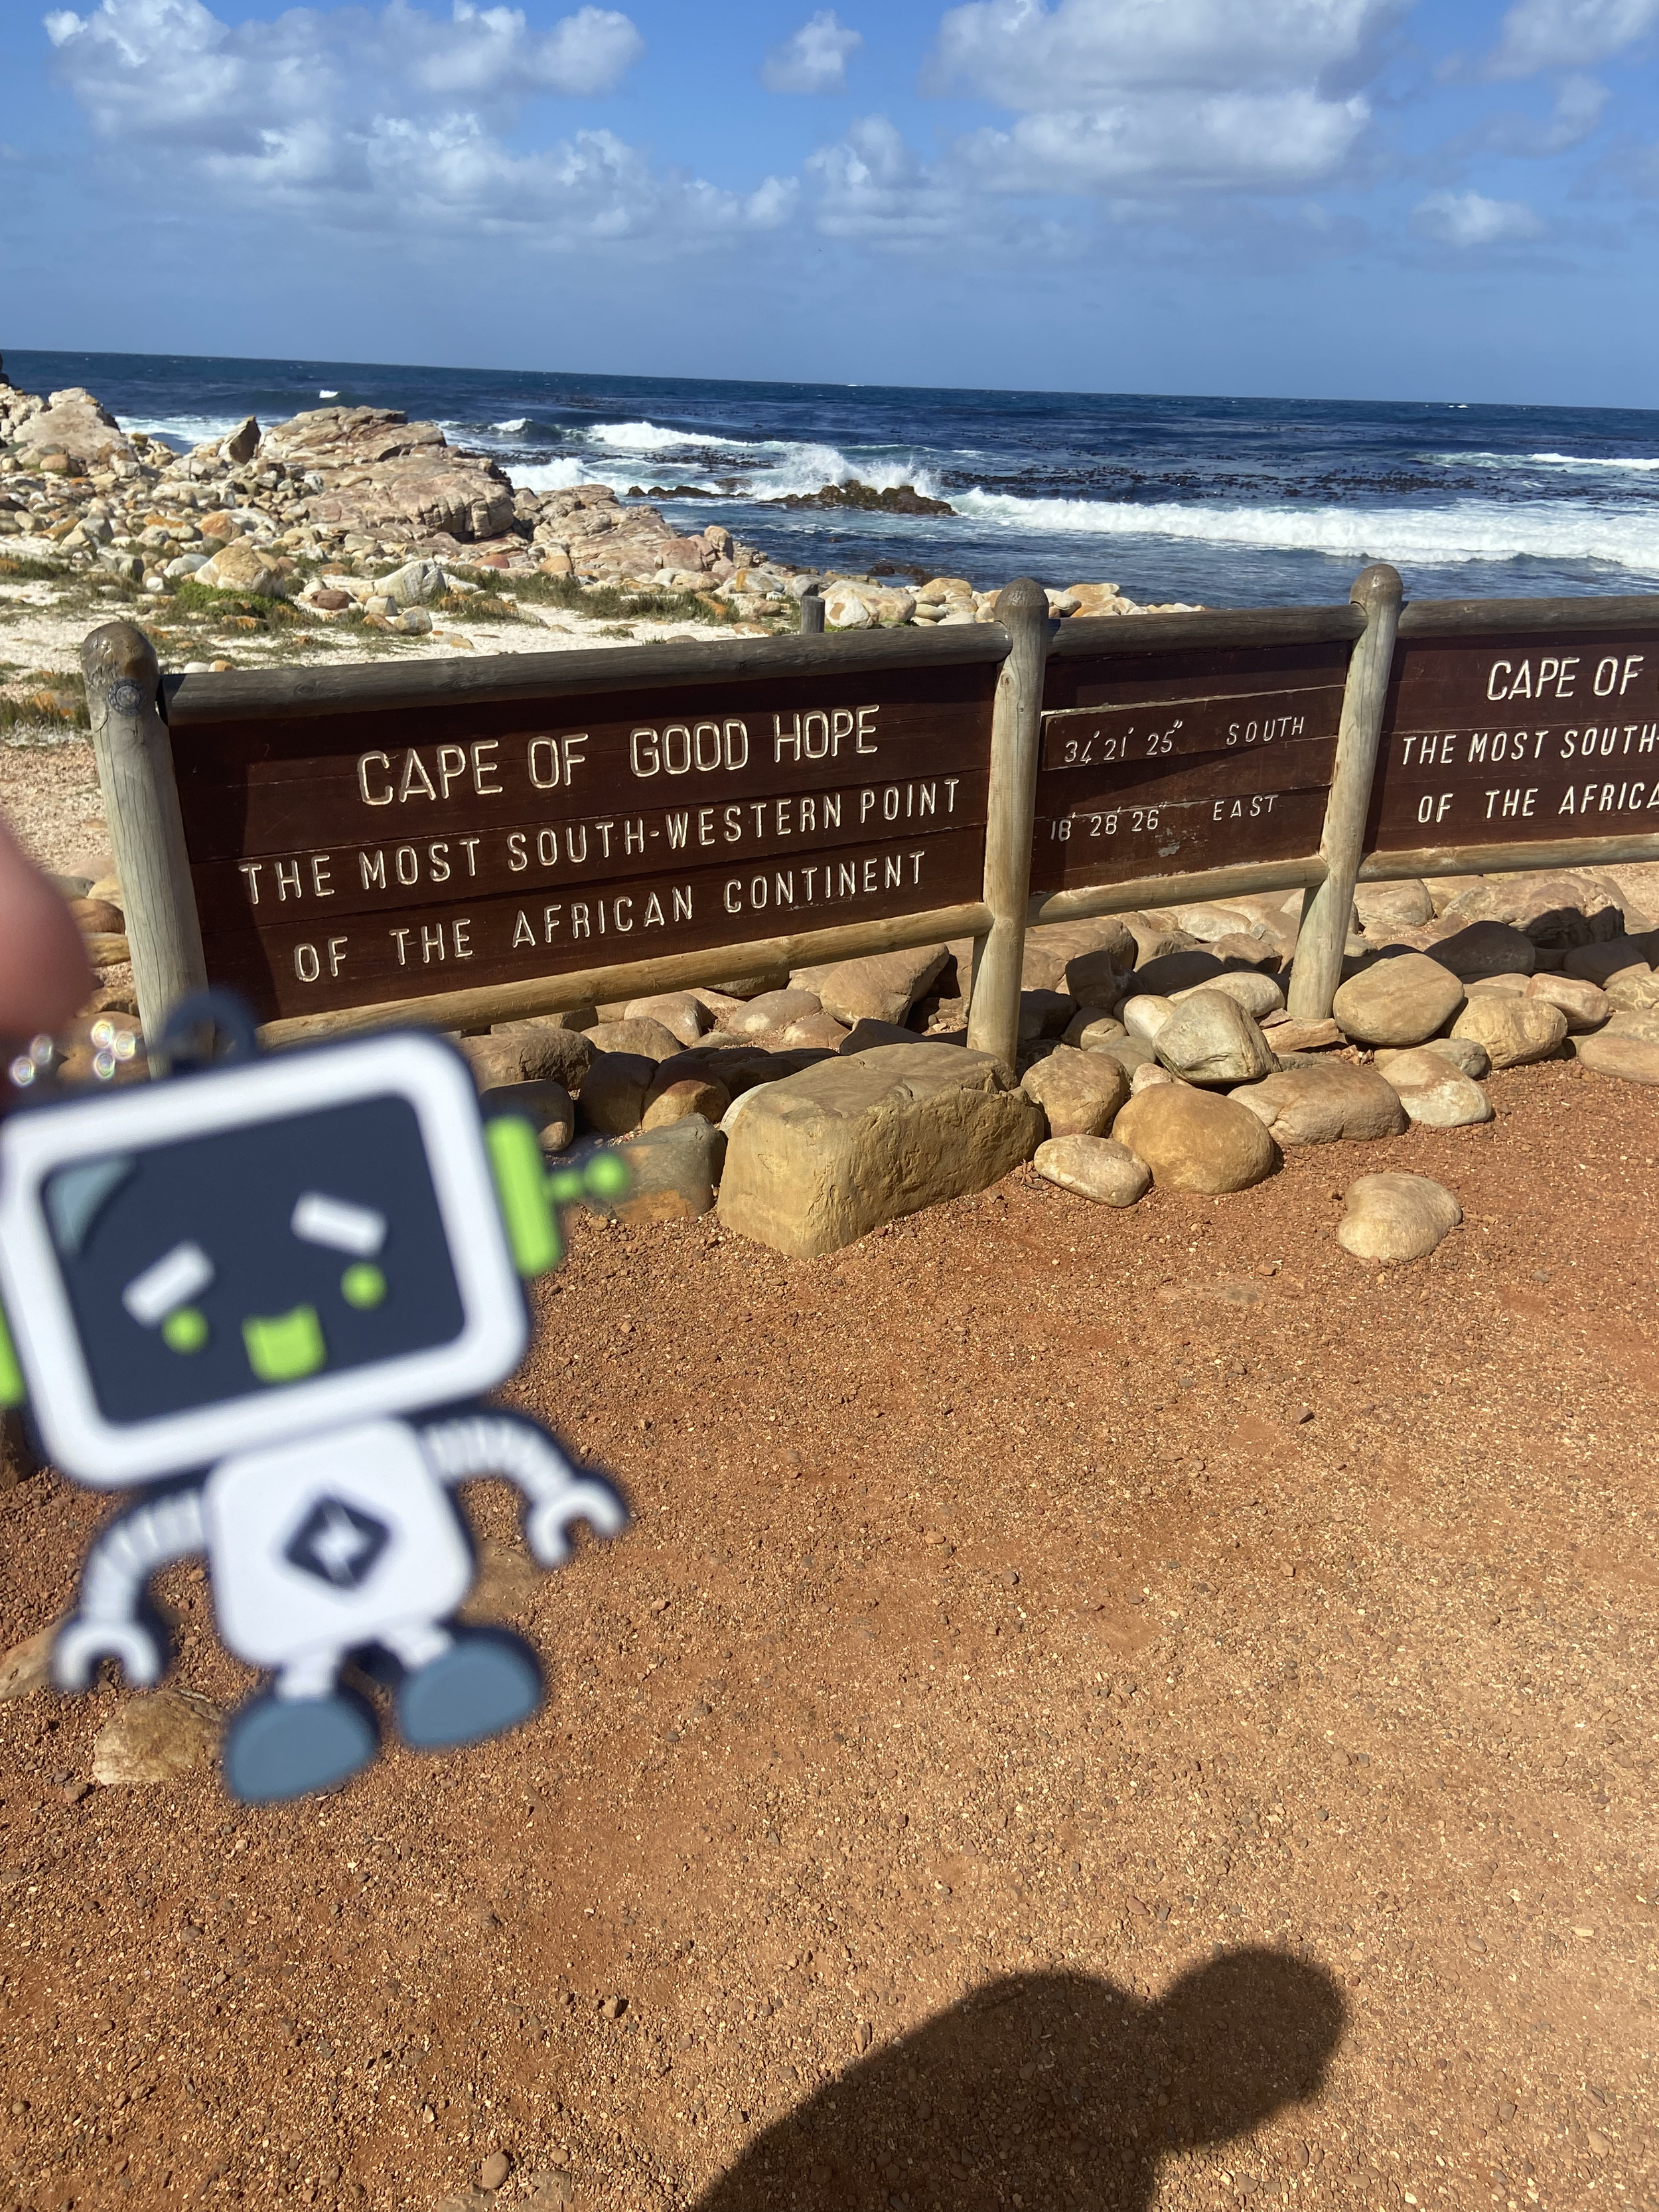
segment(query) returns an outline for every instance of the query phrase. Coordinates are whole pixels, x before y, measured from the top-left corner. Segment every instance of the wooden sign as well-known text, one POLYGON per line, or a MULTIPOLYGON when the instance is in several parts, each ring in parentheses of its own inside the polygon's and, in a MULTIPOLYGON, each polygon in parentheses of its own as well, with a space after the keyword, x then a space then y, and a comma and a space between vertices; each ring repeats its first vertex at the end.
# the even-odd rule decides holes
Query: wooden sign
POLYGON ((1031 880, 1036 892, 1099 885, 1148 876, 1191 874, 1218 867, 1313 854, 1319 844, 1340 716, 1348 643, 1340 639, 1052 660, 1045 698, 1031 880))
POLYGON ((981 896, 995 664, 980 663, 689 683, 577 695, 185 725, 173 737, 175 771, 210 976, 244 993, 264 1019, 430 995, 929 910, 981 896))
POLYGON ((1659 626, 1572 634, 1560 627, 1534 633, 1401 637, 1390 679, 1367 834, 1367 848, 1386 852, 1545 842, 1659 831, 1659 626))

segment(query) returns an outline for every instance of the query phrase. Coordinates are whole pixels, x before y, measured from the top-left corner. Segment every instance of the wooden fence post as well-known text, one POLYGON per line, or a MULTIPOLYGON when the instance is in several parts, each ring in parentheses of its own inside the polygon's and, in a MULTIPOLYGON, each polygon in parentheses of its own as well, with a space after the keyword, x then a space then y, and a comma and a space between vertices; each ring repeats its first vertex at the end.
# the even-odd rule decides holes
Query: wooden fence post
POLYGON ((1030 578, 1020 578, 1002 589, 996 602, 996 619, 1010 636, 1010 650, 999 675, 994 705, 983 897, 993 918, 988 934, 975 943, 969 1019, 969 1046, 992 1054, 1013 1069, 1018 1050, 1023 955, 1030 873, 1043 687, 1049 632, 1048 606, 1044 588, 1030 578))
POLYGON ((1354 581, 1350 599, 1366 614, 1366 628, 1354 645, 1347 672, 1334 765, 1320 847, 1326 879, 1305 902, 1287 997, 1289 1012, 1300 1021, 1328 1018, 1341 970, 1370 805, 1387 691, 1403 596, 1403 581, 1394 567, 1379 563, 1367 568, 1354 581))
POLYGON ((801 635, 823 635, 825 628, 825 609, 821 584, 813 583, 805 588, 799 601, 799 630, 801 635))
POLYGON ((167 731, 159 711, 159 671, 155 652, 145 634, 131 623, 118 621, 99 627, 84 641, 82 653, 94 751, 124 908, 142 1024, 148 1036, 157 1036, 171 1007, 186 994, 206 987, 206 969, 167 731))

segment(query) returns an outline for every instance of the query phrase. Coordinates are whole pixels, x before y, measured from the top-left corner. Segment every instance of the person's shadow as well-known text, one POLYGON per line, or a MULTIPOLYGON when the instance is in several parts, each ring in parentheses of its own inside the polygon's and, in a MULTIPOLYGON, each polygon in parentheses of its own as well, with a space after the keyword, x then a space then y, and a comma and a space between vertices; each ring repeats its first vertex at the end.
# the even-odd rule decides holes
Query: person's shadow
POLYGON ((1003 2212, 1023 2203, 1029 2212, 1141 2212, 1152 2204, 1160 2158, 1245 2136, 1287 2104, 1315 2097, 1343 2029, 1346 2012, 1338 1985, 1324 1970, 1278 1951, 1236 1950, 1182 1976, 1159 2002, 1146 2003, 1106 1982, 1076 1974, 1028 1974, 997 1980, 856 2065, 759 2136, 699 2201, 696 2212, 851 2212, 851 2208, 892 2208, 892 2212, 1003 2212))

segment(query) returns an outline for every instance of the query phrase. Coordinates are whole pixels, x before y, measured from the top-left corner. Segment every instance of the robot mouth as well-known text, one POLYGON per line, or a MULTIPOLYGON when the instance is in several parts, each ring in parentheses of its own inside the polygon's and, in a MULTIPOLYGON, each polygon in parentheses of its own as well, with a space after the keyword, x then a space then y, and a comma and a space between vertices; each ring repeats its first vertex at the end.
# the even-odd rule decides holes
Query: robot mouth
POLYGON ((315 1372, 326 1364, 327 1352, 316 1308, 304 1304, 278 1316, 251 1316, 244 1320, 242 1331, 250 1365, 259 1380, 271 1385, 293 1382, 315 1372))

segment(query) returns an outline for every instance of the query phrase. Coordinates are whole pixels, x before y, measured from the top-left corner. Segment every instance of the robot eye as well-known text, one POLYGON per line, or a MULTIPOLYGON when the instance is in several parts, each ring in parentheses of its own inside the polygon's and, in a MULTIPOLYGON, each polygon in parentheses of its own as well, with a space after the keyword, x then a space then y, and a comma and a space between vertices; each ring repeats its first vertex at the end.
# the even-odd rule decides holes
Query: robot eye
POLYGON ((196 1243, 186 1241, 177 1245, 131 1280, 122 1292, 122 1301, 129 1314, 143 1327, 154 1328, 211 1285, 216 1272, 206 1253, 196 1243))
POLYGON ((366 1261, 379 1253, 385 1242, 388 1228, 386 1218, 376 1210, 311 1190, 300 1196, 291 1218, 292 1231, 299 1239, 366 1261))

